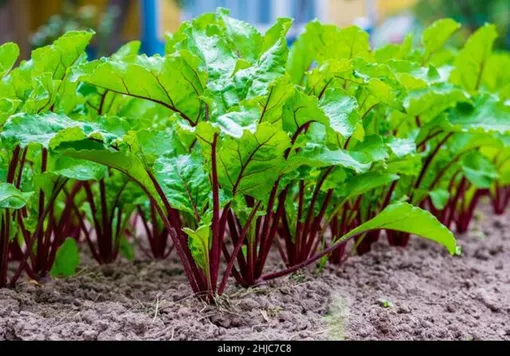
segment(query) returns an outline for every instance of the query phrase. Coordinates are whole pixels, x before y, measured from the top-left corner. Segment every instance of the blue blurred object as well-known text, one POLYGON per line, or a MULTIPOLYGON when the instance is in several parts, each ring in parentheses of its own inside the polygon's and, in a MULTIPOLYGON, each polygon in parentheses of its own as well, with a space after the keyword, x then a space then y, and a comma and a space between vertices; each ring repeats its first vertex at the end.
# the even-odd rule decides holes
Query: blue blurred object
POLYGON ((97 50, 95 46, 90 45, 85 49, 88 60, 96 59, 97 57, 97 50))
POLYGON ((157 14, 159 9, 157 7, 158 2, 154 0, 141 0, 141 32, 142 52, 148 55, 152 55, 157 53, 162 54, 164 53, 164 43, 159 39, 158 32, 159 23, 157 14))

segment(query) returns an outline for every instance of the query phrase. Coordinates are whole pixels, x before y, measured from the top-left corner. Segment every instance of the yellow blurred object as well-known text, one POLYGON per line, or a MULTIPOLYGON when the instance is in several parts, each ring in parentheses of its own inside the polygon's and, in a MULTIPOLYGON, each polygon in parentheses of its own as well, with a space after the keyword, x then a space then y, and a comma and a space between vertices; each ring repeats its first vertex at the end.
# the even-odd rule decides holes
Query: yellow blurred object
POLYGON ((378 18, 383 19, 405 9, 411 8, 418 0, 378 0, 376 2, 378 18))
POLYGON ((181 17, 180 10, 174 1, 162 0, 164 1, 158 0, 160 1, 161 11, 160 18, 161 16, 160 26, 158 36, 161 41, 164 41, 164 37, 167 32, 173 33, 177 30, 181 22, 181 17))
POLYGON ((328 17, 326 22, 334 24, 338 26, 343 27, 351 25, 356 18, 363 17, 367 17, 369 12, 367 4, 365 0, 329 0, 327 15, 328 17))
POLYGON ((342 27, 350 25, 357 19, 362 17, 371 18, 374 14, 378 21, 405 9, 410 8, 415 4, 417 0, 330 0, 327 4, 326 22, 335 24, 342 27), (370 13, 372 9, 375 13, 370 13))

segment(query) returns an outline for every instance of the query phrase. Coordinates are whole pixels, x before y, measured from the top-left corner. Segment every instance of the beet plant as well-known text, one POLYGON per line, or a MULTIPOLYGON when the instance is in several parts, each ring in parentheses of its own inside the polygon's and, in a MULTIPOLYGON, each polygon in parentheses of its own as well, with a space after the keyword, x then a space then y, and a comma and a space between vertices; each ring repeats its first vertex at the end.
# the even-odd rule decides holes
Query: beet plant
POLYGON ((228 11, 222 9, 182 24, 178 31, 168 35, 164 55, 139 55, 140 42, 129 42, 111 56, 89 61, 82 54, 91 34, 87 32, 69 33, 27 62, 12 70, 17 48, 10 44, 0 47, 12 60, 3 62, 0 110, 5 190, 19 197, 16 204, 6 203, 2 223, 2 248, 13 250, 2 255, 2 262, 20 261, 13 284, 23 270, 30 278, 41 279, 49 273, 67 275, 75 268, 79 247, 87 245, 98 263, 113 263, 120 253, 133 260, 135 238, 146 255, 162 260, 175 250, 194 295, 210 302, 224 293, 232 279, 246 288, 288 274, 318 262, 340 264, 353 253, 365 254, 383 234, 392 245, 405 246, 411 234, 442 244, 453 255, 457 250, 455 238, 448 227, 465 232, 481 197, 490 195, 496 212, 502 212, 508 203, 508 88, 501 69, 509 55, 490 51, 496 34, 492 25, 483 26, 460 51, 448 47, 447 41, 460 26, 452 20, 439 20, 424 32, 421 47, 413 48, 410 36, 401 44, 371 50, 368 34, 354 26, 341 29, 312 20, 289 50, 286 37, 293 20, 281 18, 263 34, 250 24, 228 17, 228 11), (280 257, 280 264, 268 266, 270 255, 280 257), (63 60, 43 61, 52 54, 63 60))
POLYGON ((20 191, 13 185, 9 183, 0 183, 0 207, 1 211, 0 230, 0 288, 5 288, 8 284, 8 274, 9 252, 9 242, 16 237, 17 232, 15 215, 16 217, 16 211, 25 206, 32 193, 25 193, 20 191))
MULTIPOLYGON (((165 57, 134 56, 123 58, 105 58, 76 67, 72 77, 104 91, 153 102, 173 112, 163 132, 150 131, 154 138, 140 140, 137 133, 130 133, 114 147, 84 140, 64 143, 59 150, 66 156, 94 161, 124 172, 141 186, 162 218, 194 291, 210 297, 223 293, 231 274, 243 285, 252 285, 274 276, 264 274, 264 266, 274 242, 279 243, 287 268, 279 274, 291 273, 290 269, 310 263, 343 245, 349 237, 381 228, 374 221, 402 231, 409 231, 392 211, 414 215, 427 214, 401 202, 393 206, 378 221, 376 213, 327 241, 322 221, 330 220, 329 214, 340 215, 342 208, 357 211, 355 200, 362 195, 398 179, 397 171, 387 173, 382 165, 391 148, 376 134, 366 138, 356 98, 347 93, 342 80, 323 88, 322 93, 313 93, 294 82, 286 70, 288 54, 285 36, 291 20, 281 19, 263 36, 250 25, 228 17, 224 11, 214 14, 208 14, 187 23, 168 39, 165 57), (157 149, 151 145, 157 136, 165 138, 157 149), (246 35, 238 36, 236 30, 240 26, 246 35), (352 135, 352 145, 347 144, 352 135)), ((423 220, 442 229, 437 236, 410 228, 414 232, 442 242, 454 253, 454 237, 431 218, 423 220)), ((373 93, 381 81, 360 80, 366 95, 402 109, 394 99, 373 93)), ((362 37, 366 44, 363 52, 369 55, 368 38, 361 30, 350 28, 339 34, 345 41, 353 35, 362 37)), ((317 73, 313 80, 326 81, 322 73, 317 73)))
MULTIPOLYGON (((33 51, 31 60, 21 62, 19 67, 11 69, 19 54, 16 45, 10 44, 1 46, 2 60, 9 62, 8 66, 3 65, 0 87, 2 98, 1 134, 2 146, 2 163, 6 171, 5 180, 19 189, 31 191, 31 197, 23 208, 13 213, 12 219, 16 224, 16 230, 11 234, 10 253, 12 258, 20 261, 19 265, 9 283, 13 286, 24 270, 31 278, 38 280, 45 278, 51 272, 60 247, 68 237, 79 239, 79 224, 73 214, 70 203, 81 187, 73 181, 91 179, 90 162, 78 162, 64 158, 54 157, 50 152, 48 133, 53 132, 58 125, 55 112, 71 114, 79 100, 75 91, 77 85, 69 81, 67 76, 69 68, 87 59, 84 50, 93 34, 89 32, 69 32, 51 45, 33 51), (43 117, 46 121, 40 121, 43 117)), ((105 169, 96 165, 99 171, 105 169)))

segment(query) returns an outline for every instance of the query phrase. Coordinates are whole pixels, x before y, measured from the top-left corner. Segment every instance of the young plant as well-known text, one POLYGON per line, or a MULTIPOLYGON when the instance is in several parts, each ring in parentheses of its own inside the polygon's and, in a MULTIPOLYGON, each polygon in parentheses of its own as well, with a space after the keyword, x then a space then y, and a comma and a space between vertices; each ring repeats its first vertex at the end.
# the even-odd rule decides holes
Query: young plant
POLYGON ((135 184, 126 177, 120 173, 115 171, 110 171, 106 176, 99 179, 97 183, 93 184, 86 182, 83 183, 85 194, 84 202, 80 204, 80 208, 74 207, 78 214, 86 216, 92 227, 88 228, 82 218, 81 228, 93 256, 99 264, 108 264, 114 262, 120 251, 128 259, 134 259, 134 251, 130 242, 126 239, 125 232, 131 216, 136 208, 136 204, 133 204, 142 193, 135 184))
POLYGON ((145 242, 143 238, 139 237, 139 245, 146 256, 160 260, 165 259, 169 256, 173 249, 173 245, 169 244, 169 236, 168 231, 158 214, 155 207, 151 202, 146 204, 141 204, 137 206, 137 212, 134 217, 130 231, 131 231, 134 236, 140 230, 144 233, 146 239, 149 244, 149 250, 147 250, 145 242))
POLYGON ((17 231, 16 226, 16 211, 24 207, 31 195, 31 193, 24 193, 20 191, 13 185, 9 183, 0 183, 0 266, 0 288, 4 288, 8 286, 9 251, 9 243, 16 238, 17 231))

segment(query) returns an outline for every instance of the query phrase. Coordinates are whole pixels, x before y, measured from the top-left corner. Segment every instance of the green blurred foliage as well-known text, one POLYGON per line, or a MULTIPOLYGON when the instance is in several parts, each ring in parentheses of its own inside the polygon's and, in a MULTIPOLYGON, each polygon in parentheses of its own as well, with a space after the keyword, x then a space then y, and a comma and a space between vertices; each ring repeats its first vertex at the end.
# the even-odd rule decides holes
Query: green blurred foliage
POLYGON ((465 38, 487 22, 495 24, 499 33, 499 37, 496 41, 495 48, 510 48, 510 34, 509 30, 510 22, 510 5, 509 0, 450 0, 446 1, 442 0, 419 0, 415 8, 415 13, 417 21, 424 27, 429 25, 436 20, 445 17, 452 18, 464 25, 464 31, 460 32, 460 36, 464 35, 463 38, 459 38, 459 42, 464 42, 465 38))
POLYGON ((83 30, 93 29, 97 35, 97 51, 99 55, 108 55, 107 40, 113 32, 116 19, 120 16, 120 10, 118 6, 108 6, 105 12, 100 13, 98 8, 92 5, 87 5, 87 1, 81 0, 63 0, 60 12, 50 17, 46 23, 38 28, 30 40, 32 47, 37 48, 51 44, 58 38, 68 31, 83 30))

